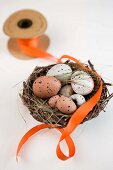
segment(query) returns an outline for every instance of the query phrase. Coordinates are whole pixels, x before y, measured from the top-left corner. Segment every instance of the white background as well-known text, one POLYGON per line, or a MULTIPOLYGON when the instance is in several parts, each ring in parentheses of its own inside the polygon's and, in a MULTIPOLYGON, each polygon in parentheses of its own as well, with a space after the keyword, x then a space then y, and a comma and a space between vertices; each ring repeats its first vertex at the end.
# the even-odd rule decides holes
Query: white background
MULTIPOLYGON (((15 155, 17 144, 26 131, 38 124, 29 114, 27 110, 23 105, 18 95, 22 81, 26 79, 36 65, 48 65, 51 61, 35 59, 26 61, 16 59, 8 52, 7 45, 8 37, 4 35, 2 29, 4 21, 11 13, 20 9, 28 8, 37 10, 43 13, 46 17, 48 21, 48 27, 46 32, 49 36, 51 40, 51 43, 48 51, 58 57, 64 54, 75 56, 84 62, 89 59, 94 62, 98 71, 106 81, 113 82, 113 0, 28 0, 30 1, 22 0, 0 0, 0 170, 38 170, 36 169, 45 170, 109 170, 113 170, 113 99, 110 101, 105 113, 101 112, 100 116, 78 127, 72 135, 72 137, 76 145, 76 154, 72 159, 63 162, 58 159, 55 153, 56 146, 60 136, 55 130, 46 130, 32 137, 24 146, 20 154, 19 163, 15 162, 15 155), (26 121, 26 123, 22 120, 22 115, 26 121)), ((110 88, 112 92, 113 88, 110 88)))

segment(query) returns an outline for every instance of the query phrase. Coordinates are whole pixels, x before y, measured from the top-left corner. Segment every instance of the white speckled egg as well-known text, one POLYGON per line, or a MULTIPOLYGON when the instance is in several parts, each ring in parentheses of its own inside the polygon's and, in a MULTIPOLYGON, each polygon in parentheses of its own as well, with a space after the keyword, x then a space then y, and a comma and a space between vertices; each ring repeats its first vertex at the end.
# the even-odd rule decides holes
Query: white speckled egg
POLYGON ((76 104, 73 102, 73 100, 67 97, 63 96, 59 97, 59 99, 57 101, 56 106, 61 112, 66 114, 70 114, 74 113, 74 112, 77 108, 76 104))
POLYGON ((83 71, 77 71, 73 73, 71 77, 71 85, 74 91, 75 92, 82 95, 87 95, 92 92, 92 91, 94 88, 94 82, 91 76, 87 73, 83 71))
POLYGON ((47 73, 47 76, 54 76, 59 80, 64 83, 65 83, 70 79, 72 74, 72 71, 71 67, 66 64, 58 64, 54 65, 47 73))
POLYGON ((62 87, 60 91, 60 94, 64 96, 69 97, 73 94, 73 90, 71 86, 72 85, 66 85, 62 87))
POLYGON ((85 97, 80 94, 72 94, 74 95, 70 96, 71 99, 76 101, 77 105, 80 106, 86 102, 85 98, 83 98, 85 97))
POLYGON ((55 107, 58 99, 59 99, 59 95, 54 95, 56 96, 51 97, 48 102, 48 103, 53 109, 55 107))
POLYGON ((56 77, 46 76, 42 76, 38 77, 34 82, 33 85, 32 89, 33 87, 33 91, 35 95, 41 98, 46 98, 51 97, 57 94, 59 91, 61 87, 61 85, 60 81, 55 78, 56 77))

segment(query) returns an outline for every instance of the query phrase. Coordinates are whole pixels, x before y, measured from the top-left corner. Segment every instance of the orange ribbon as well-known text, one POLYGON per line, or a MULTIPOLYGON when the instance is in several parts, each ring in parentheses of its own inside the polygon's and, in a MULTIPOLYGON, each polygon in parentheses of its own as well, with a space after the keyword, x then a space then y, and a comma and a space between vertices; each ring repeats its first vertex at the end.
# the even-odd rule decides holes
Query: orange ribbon
MULTIPOLYGON (((87 115, 94 107, 98 102, 101 96, 102 90, 102 82, 101 78, 97 73, 93 71, 88 68, 87 68, 76 59, 70 56, 62 56, 59 60, 58 58, 58 63, 61 63, 62 61, 62 59, 66 58, 73 61, 77 63, 83 68, 87 70, 89 70, 93 72, 99 78, 100 82, 100 86, 99 88, 92 98, 91 98, 74 112, 74 113, 70 119, 66 127, 64 128, 58 128, 54 127, 54 128, 61 132, 62 135, 61 136, 56 149, 56 153, 59 159, 64 160, 66 160, 72 157, 75 153, 75 146, 73 141, 70 136, 70 135, 73 131, 83 120, 87 115), (67 156, 63 153, 60 147, 60 143, 64 140, 65 140, 68 147, 69 153, 69 155, 67 156)), ((42 124, 34 127, 25 134, 21 140, 18 146, 16 156, 17 157, 23 145, 32 135, 41 130, 47 128, 53 128, 53 127, 52 125, 46 124, 42 124)))
POLYGON ((35 38, 29 39, 16 39, 17 42, 19 47, 21 50, 22 51, 27 55, 33 57, 34 57, 38 58, 36 57, 41 58, 46 58, 54 60, 57 59, 49 53, 45 51, 42 49, 37 48, 38 44, 40 40, 40 38, 38 37, 35 38))

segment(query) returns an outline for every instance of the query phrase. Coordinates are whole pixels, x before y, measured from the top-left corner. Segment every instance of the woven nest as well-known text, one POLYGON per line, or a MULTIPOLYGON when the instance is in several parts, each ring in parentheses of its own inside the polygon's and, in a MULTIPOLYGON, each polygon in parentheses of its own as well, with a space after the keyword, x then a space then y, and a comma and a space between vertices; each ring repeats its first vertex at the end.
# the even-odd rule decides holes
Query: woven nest
MULTIPOLYGON (((48 101, 49 99, 44 100, 34 95, 32 88, 33 83, 38 77, 46 75, 47 71, 52 67, 55 65, 55 64, 44 67, 36 67, 32 73, 29 77, 26 82, 23 82, 23 90, 21 95, 20 93, 20 96, 24 104, 28 109, 35 120, 48 124, 54 124, 58 126, 59 127, 65 127, 70 119, 72 115, 68 115, 61 112, 56 108, 54 109, 52 108, 48 105, 48 101)), ((84 123, 84 122, 92 119, 93 118, 97 117, 102 110, 105 111, 104 109, 106 106, 108 102, 113 96, 113 94, 109 94, 109 92, 107 86, 111 84, 107 83, 105 83, 103 79, 102 80, 103 84, 103 88, 102 93, 100 99, 96 105, 94 107, 88 114, 87 117, 80 123, 84 123)), ((98 89, 100 84, 99 78, 94 75, 91 71, 87 71, 85 70, 87 72, 91 75, 94 81, 94 88, 92 92, 89 95, 85 96, 86 101, 90 99, 95 93, 98 89)), ((84 70, 84 69, 76 63, 70 62, 69 60, 64 63, 68 65, 71 67, 72 71, 79 70, 84 70)), ((89 63, 88 65, 84 64, 84 66, 89 68, 95 72, 94 67, 90 61, 87 62, 89 63)))

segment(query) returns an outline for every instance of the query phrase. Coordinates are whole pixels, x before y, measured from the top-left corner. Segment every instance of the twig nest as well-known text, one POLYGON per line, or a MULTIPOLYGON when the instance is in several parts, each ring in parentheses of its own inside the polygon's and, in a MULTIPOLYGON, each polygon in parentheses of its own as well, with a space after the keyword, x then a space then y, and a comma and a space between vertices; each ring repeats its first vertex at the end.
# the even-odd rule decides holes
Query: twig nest
POLYGON ((83 71, 76 71, 72 74, 71 79, 71 85, 74 91, 75 92, 82 95, 87 95, 91 93, 94 88, 94 82, 91 76, 87 73, 83 71))
POLYGON ((71 85, 66 85, 62 87, 60 91, 60 94, 64 96, 69 97, 73 94, 73 90, 71 85))
POLYGON ((56 106, 56 104, 59 98, 59 95, 54 95, 56 96, 51 97, 48 102, 49 105, 53 108, 57 107, 56 106))
POLYGON ((45 76, 41 76, 39 77, 34 81, 33 86, 33 91, 35 95, 41 98, 46 98, 51 97, 57 94, 59 91, 61 87, 61 85, 60 81, 55 78, 56 77, 45 76))
POLYGON ((72 74, 72 70, 70 66, 66 64, 57 64, 55 65, 48 71, 46 75, 49 76, 54 76, 59 80, 64 83, 65 83, 70 79, 72 74))
POLYGON ((63 96, 59 97, 59 99, 57 101, 56 106, 61 112, 66 114, 70 114, 74 113, 74 112, 77 108, 76 104, 69 98, 64 96, 63 96))
POLYGON ((80 106, 86 102, 85 97, 79 94, 72 94, 74 95, 70 96, 71 99, 76 101, 77 105, 80 106))
MULTIPOLYGON (((64 86, 64 83, 60 82, 56 77, 48 76, 46 75, 49 69, 53 68, 53 64, 43 67, 36 67, 29 77, 26 82, 23 82, 23 90, 19 97, 21 97, 24 104, 28 109, 31 115, 38 121, 45 123, 54 125, 54 124, 61 128, 62 128, 66 127, 71 117, 76 111, 85 101, 86 99, 86 102, 92 98, 95 94, 99 88, 100 84, 100 81, 98 77, 91 71, 90 70, 85 72, 85 71, 86 70, 76 63, 70 62, 71 61, 67 61, 63 64, 70 66, 68 67, 71 68, 73 72, 72 76, 64 86), (75 87, 75 91, 71 96, 72 98, 64 96, 64 95, 68 95, 66 90, 66 93, 60 94, 60 92, 61 88, 65 87, 67 89, 67 85, 71 86, 76 84, 80 86, 75 87), (91 82, 90 91, 88 87, 88 92, 91 92, 90 94, 81 97, 80 94, 75 93, 80 91, 77 91, 78 87, 82 87, 81 91, 86 90, 88 85, 90 85, 91 82), (83 88, 84 83, 85 85, 85 89, 83 88), (91 93, 92 88, 93 90, 91 93), (85 97, 85 99, 82 98, 85 97), (35 93, 36 95, 33 94, 35 93)), ((102 93, 99 101, 98 102, 94 107, 88 114, 85 119, 83 119, 82 123, 91 119, 98 116, 100 111, 104 109, 110 99, 113 95, 113 94, 109 95, 107 87, 107 84, 106 84, 103 79, 102 89, 102 93)), ((93 71, 94 69, 90 63, 90 66, 84 64, 84 67, 88 68, 92 68, 93 71)), ((54 66, 55 66, 59 64, 55 64, 54 66)))

